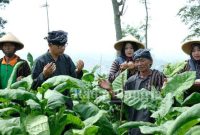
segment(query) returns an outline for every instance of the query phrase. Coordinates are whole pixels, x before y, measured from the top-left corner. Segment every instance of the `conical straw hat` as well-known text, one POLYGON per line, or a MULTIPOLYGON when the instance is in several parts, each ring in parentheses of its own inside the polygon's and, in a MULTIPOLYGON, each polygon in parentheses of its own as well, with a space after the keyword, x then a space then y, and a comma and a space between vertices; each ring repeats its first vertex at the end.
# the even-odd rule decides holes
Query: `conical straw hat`
POLYGON ((16 49, 19 50, 23 48, 24 47, 23 43, 22 43, 11 33, 6 33, 5 35, 0 38, 0 49, 2 49, 2 47, 3 43, 10 42, 10 43, 14 43, 16 45, 16 49))
POLYGON ((196 43, 200 44, 200 40, 190 40, 192 41, 188 41, 184 43, 183 42, 182 49, 186 54, 190 55, 192 50, 192 44, 196 43))
POLYGON ((124 37, 118 41, 114 44, 114 48, 119 51, 121 50, 123 45, 124 45, 125 42, 131 42, 136 43, 138 49, 143 48, 145 48, 144 44, 142 43, 133 36, 131 35, 127 35, 129 36, 124 37))

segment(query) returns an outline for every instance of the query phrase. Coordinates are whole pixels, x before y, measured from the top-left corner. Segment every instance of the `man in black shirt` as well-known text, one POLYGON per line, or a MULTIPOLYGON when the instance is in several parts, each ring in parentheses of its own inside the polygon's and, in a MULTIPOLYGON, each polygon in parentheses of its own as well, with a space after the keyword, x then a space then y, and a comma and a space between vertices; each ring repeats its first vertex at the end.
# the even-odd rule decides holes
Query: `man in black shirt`
MULTIPOLYGON (((33 80, 32 89, 36 90, 45 80, 54 76, 61 75, 68 75, 75 78, 79 77, 79 79, 81 78, 83 74, 82 69, 84 66, 84 65, 83 61, 79 60, 77 63, 77 68, 75 65, 69 55, 64 54, 65 48, 67 44, 67 32, 61 31, 63 30, 59 30, 57 31, 53 31, 48 33, 48 37, 45 38, 47 39, 49 48, 47 52, 36 59, 35 64, 33 68, 32 76, 33 80)), ((67 103, 69 108, 73 107, 72 106, 72 102, 70 100, 70 103, 67 103)), ((65 91, 65 93, 64 94, 69 96, 69 91, 65 91)))

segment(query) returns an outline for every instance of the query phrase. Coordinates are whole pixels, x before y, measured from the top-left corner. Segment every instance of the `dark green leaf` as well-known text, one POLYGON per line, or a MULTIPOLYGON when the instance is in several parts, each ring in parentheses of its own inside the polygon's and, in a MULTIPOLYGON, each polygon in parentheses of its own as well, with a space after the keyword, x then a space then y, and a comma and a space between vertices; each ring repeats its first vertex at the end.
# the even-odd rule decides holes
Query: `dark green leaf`
POLYGON ((177 117, 173 124, 171 125, 169 130, 168 131, 168 135, 172 135, 177 133, 179 134, 183 134, 187 132, 191 127, 200 122, 200 103, 195 105, 194 105, 186 111, 181 114, 181 115, 177 117))
POLYGON ((200 93, 195 92, 193 93, 185 99, 182 105, 187 106, 185 105, 190 105, 190 106, 195 104, 200 103, 200 93))
POLYGON ((83 104, 79 104, 75 105, 73 110, 78 113, 81 117, 82 118, 85 120, 86 119, 97 114, 99 110, 97 106, 89 102, 90 103, 83 104))
POLYGON ((0 98, 10 100, 14 100, 25 101, 31 99, 37 102, 39 102, 39 101, 35 94, 32 93, 24 90, 18 89, 4 89, 6 90, 1 90, 0 93, 0 98))

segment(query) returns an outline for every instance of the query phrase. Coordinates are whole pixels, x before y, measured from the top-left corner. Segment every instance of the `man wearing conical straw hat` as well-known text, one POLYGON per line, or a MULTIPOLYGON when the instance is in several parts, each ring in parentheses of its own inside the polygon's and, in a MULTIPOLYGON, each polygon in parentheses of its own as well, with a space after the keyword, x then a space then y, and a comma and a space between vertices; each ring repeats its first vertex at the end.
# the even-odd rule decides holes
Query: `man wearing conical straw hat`
POLYGON ((22 78, 27 76, 31 74, 30 68, 27 62, 15 54, 17 52, 15 51, 21 50, 24 46, 24 44, 19 41, 12 33, 6 33, 5 35, 0 38, 0 48, 4 54, 5 55, 4 57, 0 59, 0 89, 3 89, 7 87, 7 84, 11 74, 13 70, 15 65, 20 61, 24 61, 23 62, 18 68, 14 77, 14 82, 21 80, 22 78))

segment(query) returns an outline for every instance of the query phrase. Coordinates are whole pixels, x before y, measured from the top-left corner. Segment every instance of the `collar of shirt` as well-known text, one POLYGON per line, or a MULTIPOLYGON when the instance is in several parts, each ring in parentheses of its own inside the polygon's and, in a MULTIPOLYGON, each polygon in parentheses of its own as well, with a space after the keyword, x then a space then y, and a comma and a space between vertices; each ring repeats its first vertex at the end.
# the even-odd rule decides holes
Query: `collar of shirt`
POLYGON ((5 56, 3 57, 2 64, 8 64, 12 66, 14 66, 17 62, 19 58, 17 55, 15 55, 11 58, 10 59, 7 63, 6 60, 5 56))
POLYGON ((140 76, 140 72, 137 72, 137 78, 139 78, 145 80, 145 79, 150 77, 152 74, 152 69, 150 73, 151 74, 149 74, 144 78, 140 76))

